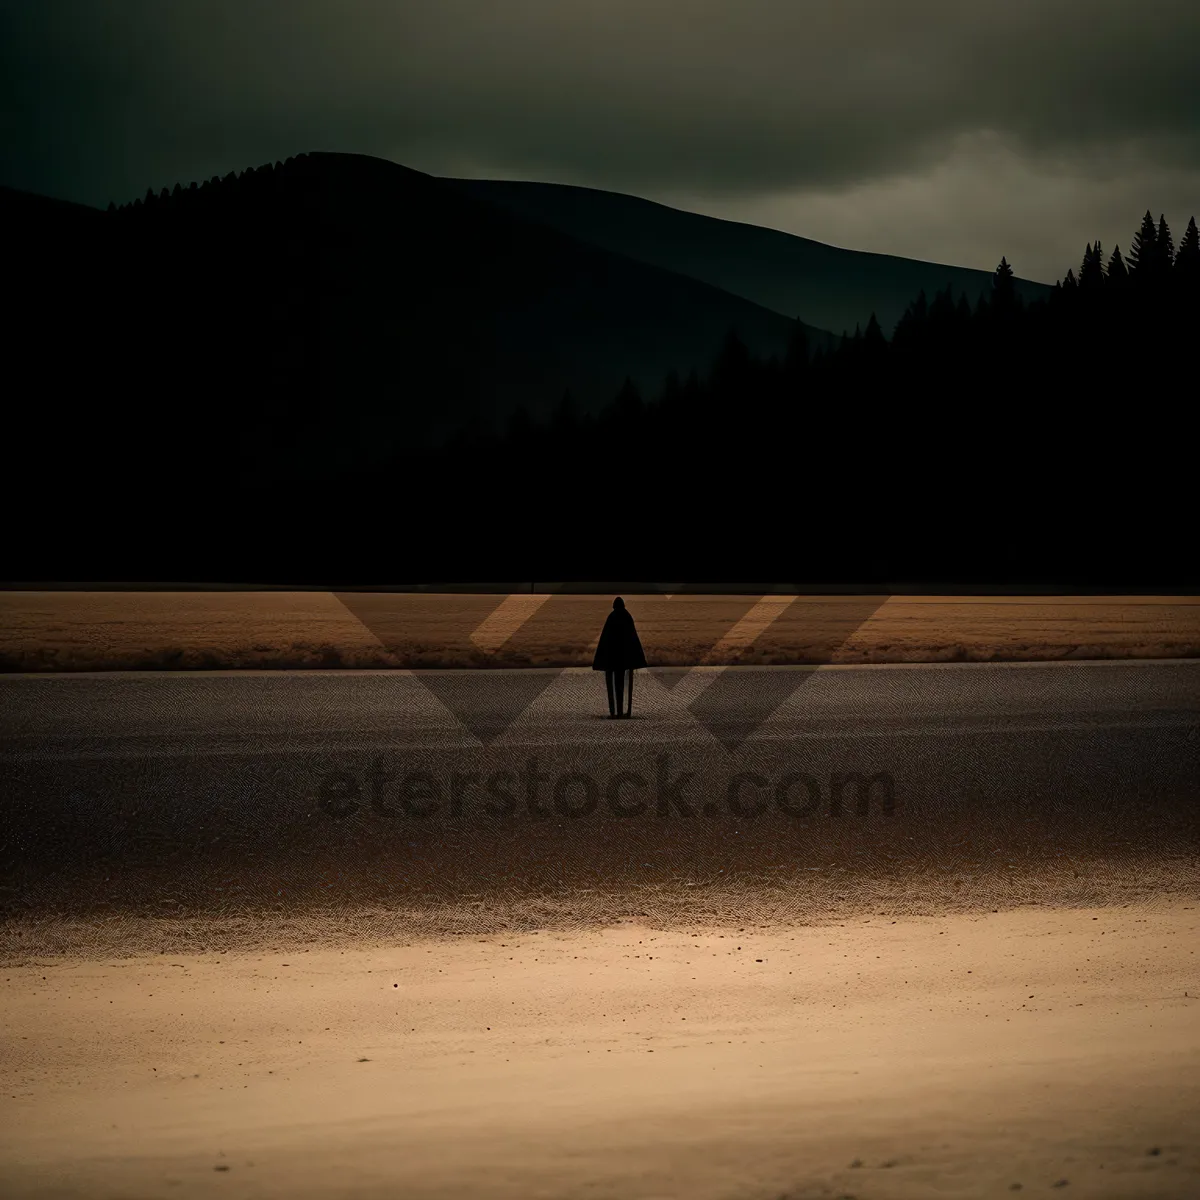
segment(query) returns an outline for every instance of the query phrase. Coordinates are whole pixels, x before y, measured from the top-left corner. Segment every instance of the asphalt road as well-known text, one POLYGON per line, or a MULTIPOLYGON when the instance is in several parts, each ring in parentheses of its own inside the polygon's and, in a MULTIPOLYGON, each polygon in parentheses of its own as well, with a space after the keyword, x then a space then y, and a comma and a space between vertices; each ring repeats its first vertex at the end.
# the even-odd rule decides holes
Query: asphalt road
POLYGON ((6 903, 35 905, 55 895, 114 897, 140 874, 173 871, 180 895, 230 895, 284 877, 339 891, 353 875, 393 887, 471 879, 575 878, 586 872, 729 870, 834 857, 863 867, 909 855, 1106 852, 1160 846, 1191 853, 1200 842, 1200 661, 706 669, 638 673, 632 720, 607 720, 602 676, 587 670, 412 672, 129 673, 0 677, 0 859, 6 903))

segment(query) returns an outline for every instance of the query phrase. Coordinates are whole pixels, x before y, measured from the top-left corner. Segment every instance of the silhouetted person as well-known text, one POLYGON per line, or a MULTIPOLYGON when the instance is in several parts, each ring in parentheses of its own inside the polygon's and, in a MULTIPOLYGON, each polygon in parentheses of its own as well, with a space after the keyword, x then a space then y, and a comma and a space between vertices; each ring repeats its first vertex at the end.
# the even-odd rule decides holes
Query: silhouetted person
POLYGON ((599 639, 593 663, 593 670, 603 670, 605 674, 610 718, 627 717, 631 715, 634 670, 646 667, 646 659, 632 618, 626 609, 622 597, 617 597, 613 603, 613 610, 607 618, 599 639), (626 672, 628 672, 628 709, 623 704, 626 672))

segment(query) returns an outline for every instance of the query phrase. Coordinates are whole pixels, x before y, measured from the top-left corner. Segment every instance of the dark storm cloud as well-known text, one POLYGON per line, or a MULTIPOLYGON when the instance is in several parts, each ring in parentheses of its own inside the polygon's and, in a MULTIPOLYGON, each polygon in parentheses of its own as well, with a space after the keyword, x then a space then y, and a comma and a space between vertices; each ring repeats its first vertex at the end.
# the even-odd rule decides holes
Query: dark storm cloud
POLYGON ((257 0, 3 0, 4 180, 96 202, 182 177, 228 169, 312 147, 360 149, 436 170, 471 161, 604 180, 615 186, 741 193, 857 183, 934 164, 957 135, 980 130, 1003 134, 1028 155, 1102 171, 1106 147, 1180 166, 1200 167, 1200 5, 1194 0, 842 0, 820 4, 780 0, 508 0, 367 0, 264 2, 257 0))
POLYGON ((1200 192, 1200 1, 1186 0, 558 0, 0 0, 0 182, 99 204, 315 148, 372 153, 436 173, 558 180, 637 193, 834 242, 990 268, 1004 249, 1028 277, 1052 280, 1078 259, 1082 234, 1126 241, 1146 204, 1169 206, 1172 222, 1184 222, 1200 192))

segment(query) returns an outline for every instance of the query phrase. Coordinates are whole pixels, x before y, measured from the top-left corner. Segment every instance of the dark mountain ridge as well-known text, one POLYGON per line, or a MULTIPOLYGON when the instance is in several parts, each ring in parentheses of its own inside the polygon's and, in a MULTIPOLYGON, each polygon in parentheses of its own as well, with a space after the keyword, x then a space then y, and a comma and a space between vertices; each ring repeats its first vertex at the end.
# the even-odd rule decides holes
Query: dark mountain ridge
MULTIPOLYGON (((972 305, 991 290, 991 272, 842 248, 768 228, 701 215, 629 195, 578 186, 524 181, 451 179, 463 191, 604 248, 702 280, 778 312, 840 335, 866 326, 873 311, 888 338, 909 303, 924 289, 929 299, 950 284, 955 297, 965 294, 972 305)), ((1027 302, 1048 294, 1050 286, 1017 278, 1016 293, 1027 302)))
MULTIPOLYGON (((286 471, 323 475, 426 445, 461 427, 494 428, 521 406, 535 417, 547 414, 567 389, 584 412, 608 404, 627 375, 646 393, 657 392, 669 370, 704 369, 731 325, 757 354, 783 353, 794 324, 778 314, 698 281, 595 247, 474 198, 429 175, 370 156, 314 153, 155 196, 107 213, 5 190, 0 200, 9 227, 18 229, 10 278, 34 303, 26 305, 12 340, 15 355, 66 397, 103 385, 113 398, 109 418, 149 419, 162 430, 186 405, 228 452, 236 448, 222 417, 252 432, 260 447, 241 467, 256 472, 286 471), (172 401, 154 415, 139 411, 142 396, 165 393, 172 401)), ((808 330, 813 346, 831 343, 831 334, 808 330)))
POLYGON ((310 155, 156 196, 109 213, 3 191, 10 307, 3 348, 10 378, 3 498, 10 517, 4 555, 12 578, 410 582, 440 578, 615 578, 837 580, 1161 580, 1190 568, 1189 439, 1176 436, 1178 395, 1193 394, 1194 363, 1162 348, 1194 343, 1200 273, 1200 235, 1191 221, 1175 256, 1164 220, 1145 215, 1124 272, 1116 255, 1105 273, 1090 244, 1078 283, 1071 274, 1043 300, 1023 306, 1007 263, 1000 264, 988 302, 973 306, 946 293, 910 305, 889 343, 875 321, 831 353, 809 356, 796 322, 697 282, 576 240, 395 164, 356 156, 310 155), (659 355, 665 342, 714 361, 704 379, 675 377, 653 404, 626 386, 596 417, 559 405, 548 422, 508 421, 505 437, 481 436, 479 427, 505 419, 502 404, 554 399, 565 373, 607 363, 625 376, 632 348, 659 355), (763 337, 788 339, 785 354, 762 362, 763 344, 731 314, 761 316, 763 337), (470 427, 436 451, 420 448, 438 429, 470 427), (1116 348, 1096 375, 1096 347, 1116 348))

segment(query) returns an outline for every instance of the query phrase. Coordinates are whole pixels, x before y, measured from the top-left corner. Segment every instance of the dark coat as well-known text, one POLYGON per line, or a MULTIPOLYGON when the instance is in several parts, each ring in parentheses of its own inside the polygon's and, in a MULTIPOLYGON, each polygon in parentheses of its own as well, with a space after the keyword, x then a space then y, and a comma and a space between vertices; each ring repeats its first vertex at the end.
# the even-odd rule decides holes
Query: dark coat
POLYGON ((592 667, 593 670, 619 671, 644 668, 648 665, 631 615, 624 609, 614 609, 608 616, 599 639, 592 667))

